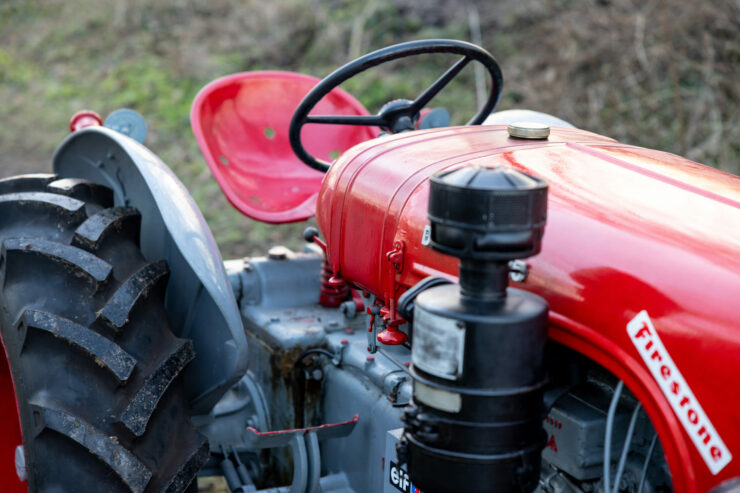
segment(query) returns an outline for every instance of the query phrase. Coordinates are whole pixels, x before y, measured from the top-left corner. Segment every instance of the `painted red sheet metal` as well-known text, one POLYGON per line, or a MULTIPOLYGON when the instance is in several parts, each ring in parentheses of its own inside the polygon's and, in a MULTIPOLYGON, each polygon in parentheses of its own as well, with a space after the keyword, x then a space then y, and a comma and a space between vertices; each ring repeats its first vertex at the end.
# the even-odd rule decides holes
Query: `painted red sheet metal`
POLYGON ((20 480, 17 474, 15 463, 15 456, 16 448, 23 443, 20 424, 20 420, 15 392, 14 384, 10 370, 4 345, 0 344, 0 476, 3 486, 2 491, 9 493, 22 493, 28 491, 27 483, 20 480))
POLYGON ((322 186, 316 218, 326 238, 331 266, 346 280, 392 303, 405 289, 428 275, 456 276, 457 262, 421 244, 427 221, 428 177, 436 171, 469 164, 512 166, 545 179, 550 183, 548 222, 541 254, 527 261, 532 268, 528 278, 519 287, 541 294, 551 305, 550 337, 592 358, 621 378, 643 403, 657 429, 666 452, 676 491, 705 491, 740 472, 740 398, 734 390, 732 378, 740 373, 740 236, 740 178, 661 152, 625 145, 610 139, 575 129, 554 128, 548 141, 511 140, 504 126, 438 129, 379 138, 353 148, 331 168, 322 186), (645 309, 663 343, 733 458, 715 475, 691 438, 702 431, 680 423, 682 408, 674 411, 627 333, 627 324, 645 309), (404 242, 405 256, 401 273, 385 260, 396 242, 404 242))

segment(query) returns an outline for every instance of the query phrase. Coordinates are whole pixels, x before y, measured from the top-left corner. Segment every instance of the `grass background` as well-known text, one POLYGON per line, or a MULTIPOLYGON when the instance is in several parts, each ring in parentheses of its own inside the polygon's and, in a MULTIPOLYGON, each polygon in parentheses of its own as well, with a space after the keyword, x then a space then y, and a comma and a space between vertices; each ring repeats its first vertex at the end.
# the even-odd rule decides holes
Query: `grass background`
MULTIPOLYGON (((393 0, 282 0, 262 1, 120 0, 112 3, 98 0, 3 0, 0 6, 0 174, 6 176, 29 171, 48 171, 51 152, 66 135, 68 118, 79 109, 92 108, 104 116, 118 107, 134 108, 146 117, 150 132, 146 144, 170 166, 190 190, 206 216, 225 257, 259 254, 275 242, 297 246, 304 225, 268 226, 246 219, 228 205, 203 160, 189 128, 189 107, 197 91, 213 78, 239 71, 266 69, 295 70, 321 77, 358 55, 396 42, 431 37, 471 38, 470 14, 477 9, 483 46, 496 56, 504 72, 504 94, 498 109, 524 107, 552 113, 582 127, 630 143, 674 152, 733 173, 740 173, 740 77, 740 4, 733 0, 508 0, 482 2, 393 0)), ((343 85, 372 111, 390 99, 413 96, 451 63, 443 57, 422 57, 373 72, 343 85)), ((473 72, 464 75, 434 102, 455 110, 454 121, 463 122, 476 110, 473 72)))

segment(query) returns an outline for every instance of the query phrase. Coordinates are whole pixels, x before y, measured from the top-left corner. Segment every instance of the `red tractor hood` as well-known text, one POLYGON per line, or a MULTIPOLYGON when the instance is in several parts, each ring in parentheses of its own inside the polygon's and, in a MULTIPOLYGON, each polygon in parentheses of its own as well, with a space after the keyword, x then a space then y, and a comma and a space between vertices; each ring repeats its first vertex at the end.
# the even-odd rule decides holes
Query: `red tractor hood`
POLYGON ((510 139, 504 126, 435 129, 380 138, 355 146, 333 165, 323 182, 317 205, 317 221, 326 238, 331 267, 347 281, 382 298, 393 314, 399 294, 429 275, 455 277, 458 261, 435 252, 424 244, 430 176, 435 172, 473 163, 488 166, 508 165, 543 178, 549 183, 549 208, 542 253, 528 260, 530 274, 519 287, 540 294, 551 304, 550 337, 593 358, 621 378, 643 402, 656 425, 666 451, 677 492, 684 481, 705 490, 723 479, 740 474, 740 412, 735 387, 728 387, 728 378, 740 374, 740 179, 671 154, 622 144, 611 139, 575 129, 553 128, 548 141, 510 139), (710 450, 702 441, 706 435, 681 415, 683 411, 669 402, 627 327, 644 310, 668 352, 726 448, 710 450))

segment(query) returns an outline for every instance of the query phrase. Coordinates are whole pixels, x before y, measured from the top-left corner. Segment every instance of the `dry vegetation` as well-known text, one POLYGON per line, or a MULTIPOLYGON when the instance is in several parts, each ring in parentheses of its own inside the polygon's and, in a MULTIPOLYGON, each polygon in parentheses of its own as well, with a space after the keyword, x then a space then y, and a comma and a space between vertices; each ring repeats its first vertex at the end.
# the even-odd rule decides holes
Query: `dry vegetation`
MULTIPOLYGON (((248 220, 229 208, 206 168, 189 129, 188 108, 197 90, 211 79, 235 71, 263 69, 297 70, 320 76, 352 58, 373 49, 404 40, 433 37, 470 38, 469 12, 477 6, 483 44, 502 64, 506 84, 499 108, 526 107, 557 114, 579 126, 631 143, 670 151, 731 172, 740 173, 740 124, 738 70, 740 59, 740 4, 734 0, 508 0, 467 3, 452 1, 380 0, 244 1, 134 0, 110 2, 91 0, 4 1, 0 5, 0 106, 0 162, 3 174, 47 170, 50 153, 65 135, 67 118, 79 108, 91 107, 104 115, 120 106, 133 107, 146 116, 151 130, 147 144, 175 170, 199 202, 226 256, 255 254, 272 242, 296 242, 302 226, 271 228, 248 220)), ((419 65, 373 73, 346 86, 372 110, 389 99, 413 94, 423 81, 439 73, 448 62, 422 58, 419 65)), ((456 107, 465 102, 471 108, 457 122, 472 112, 475 99, 472 73, 437 103, 456 107)))

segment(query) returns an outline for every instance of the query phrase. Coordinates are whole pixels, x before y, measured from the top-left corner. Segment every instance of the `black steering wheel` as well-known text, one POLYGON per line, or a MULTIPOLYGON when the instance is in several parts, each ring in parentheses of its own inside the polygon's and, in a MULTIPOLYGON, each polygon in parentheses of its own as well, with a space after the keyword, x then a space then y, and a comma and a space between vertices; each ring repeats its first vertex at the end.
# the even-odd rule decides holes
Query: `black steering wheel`
POLYGON ((306 151, 301 140, 301 130, 305 124, 337 124, 381 127, 392 134, 413 129, 420 112, 438 93, 454 79, 471 60, 482 63, 493 79, 488 99, 485 104, 466 125, 480 125, 495 107, 500 97, 503 83, 501 71, 497 62, 487 51, 476 45, 462 41, 442 39, 432 39, 401 43, 378 50, 356 59, 339 68, 323 79, 306 95, 298 106, 292 118, 289 129, 289 138, 291 146, 297 157, 312 168, 324 172, 329 169, 330 164, 313 156, 306 151), (308 115, 318 102, 335 88, 348 79, 372 67, 397 59, 427 53, 448 53, 464 56, 413 101, 405 100, 397 100, 385 105, 377 115, 363 116, 340 115, 328 116, 308 115))

